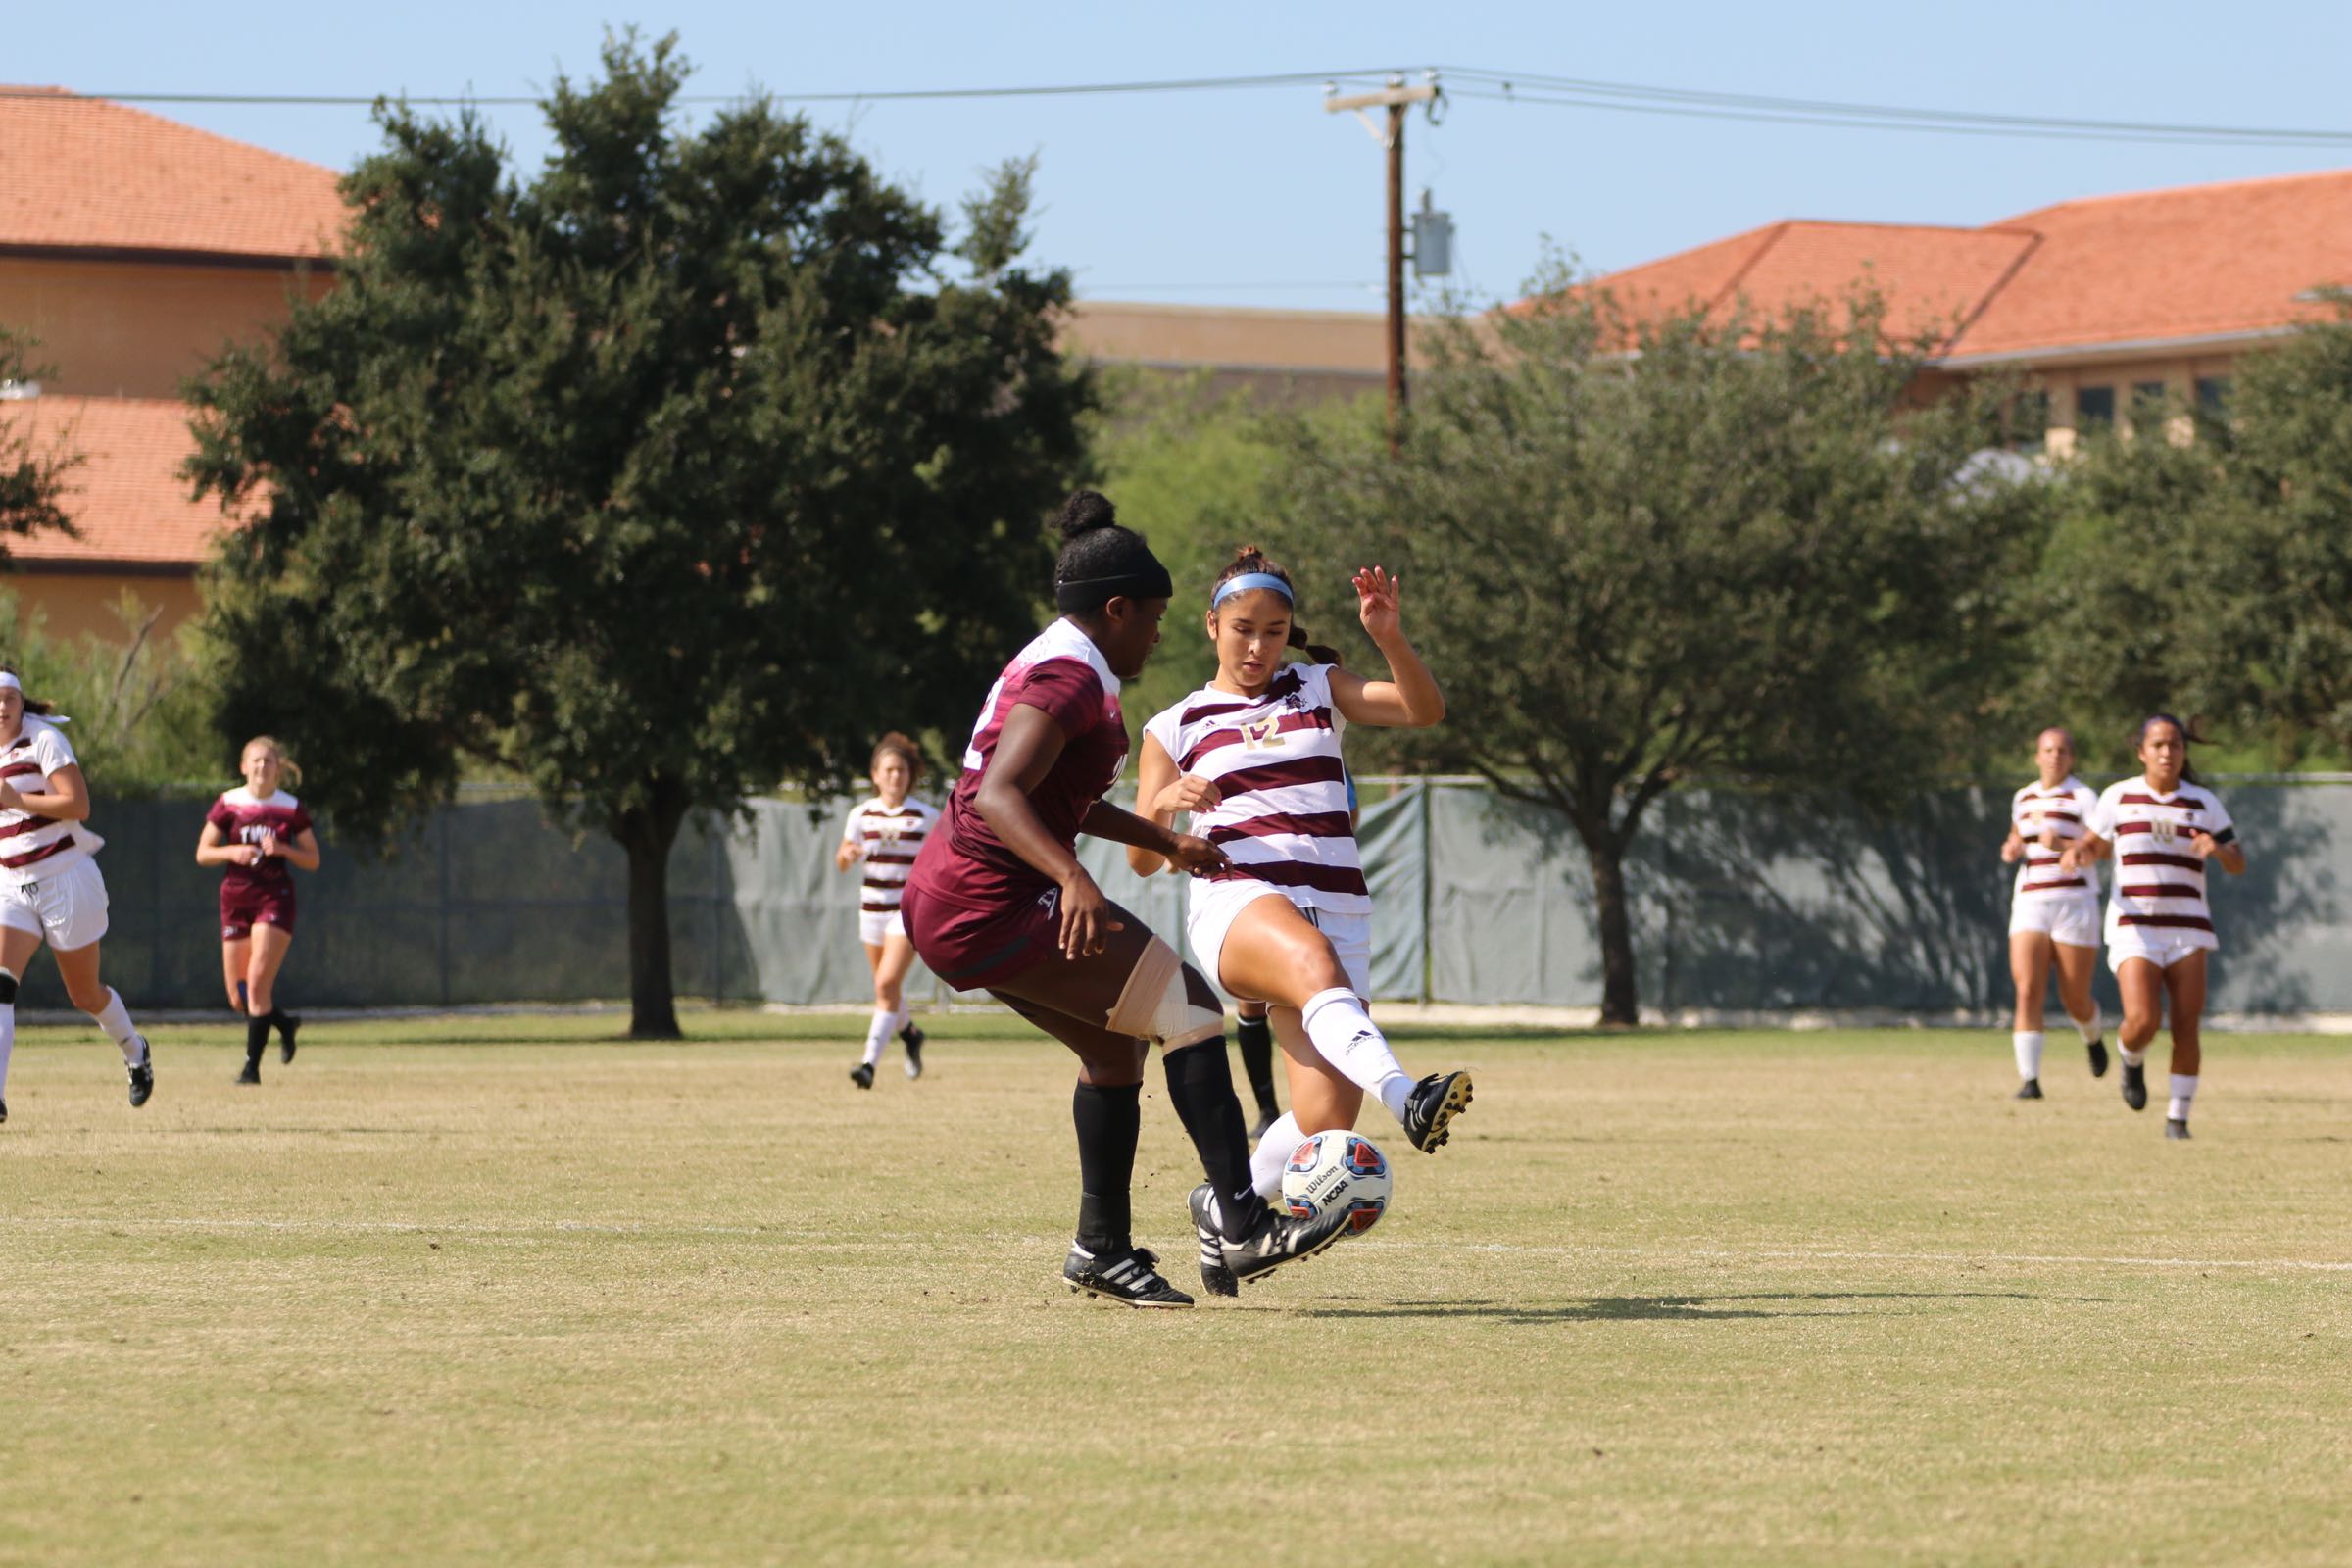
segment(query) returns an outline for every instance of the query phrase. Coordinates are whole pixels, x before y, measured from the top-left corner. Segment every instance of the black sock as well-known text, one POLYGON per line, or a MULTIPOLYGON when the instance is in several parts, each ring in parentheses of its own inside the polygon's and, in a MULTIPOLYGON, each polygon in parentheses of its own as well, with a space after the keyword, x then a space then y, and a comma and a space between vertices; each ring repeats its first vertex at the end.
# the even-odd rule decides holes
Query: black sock
POLYGON ((1200 1156, 1205 1173, 1219 1199, 1220 1214, 1228 1240, 1240 1242, 1253 1231, 1261 1204, 1252 1192, 1248 1131, 1232 1082, 1229 1059, 1221 1039, 1165 1052, 1163 1063, 1171 1101, 1200 1156))
POLYGON ((1273 1043, 1270 1019, 1244 1017, 1239 1020, 1236 1038, 1246 1076, 1250 1084, 1260 1110, 1267 1115, 1278 1115, 1280 1111, 1273 1083, 1273 1043))
POLYGON ((1074 1090, 1072 1108, 1079 1149, 1082 1184, 1077 1242, 1098 1257, 1119 1256, 1131 1249, 1131 1183, 1140 1131, 1140 1085, 1101 1086, 1080 1082, 1074 1090))
POLYGON ((280 1007, 273 1005, 272 1009, 265 1016, 265 1022, 273 1027, 282 1035, 287 1033, 294 1020, 280 1007))
POLYGON ((249 1065, 260 1062, 269 1039, 270 1025, 269 1015, 248 1016, 246 1047, 249 1065))

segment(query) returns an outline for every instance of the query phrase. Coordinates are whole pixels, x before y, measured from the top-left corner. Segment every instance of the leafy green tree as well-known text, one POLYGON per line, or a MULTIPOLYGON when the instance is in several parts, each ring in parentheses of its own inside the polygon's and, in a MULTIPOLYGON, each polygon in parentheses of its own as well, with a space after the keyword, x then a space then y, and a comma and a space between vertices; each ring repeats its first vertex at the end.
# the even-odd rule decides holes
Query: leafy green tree
POLYGON ((197 483, 250 521, 227 535, 213 570, 210 631, 229 653, 224 722, 233 734, 269 727, 312 761, 311 787, 344 834, 381 837, 447 795, 465 765, 525 778, 551 814, 617 840, 628 856, 632 1033, 675 1035, 665 897, 666 858, 689 811, 729 809, 781 782, 820 786, 860 770, 879 729, 961 736, 988 678, 1030 629, 1047 560, 1040 521, 1078 466, 1091 383, 1053 345, 1067 275, 1023 266, 1030 168, 1011 163, 964 210, 961 242, 951 247, 943 217, 884 181, 840 140, 755 100, 685 132, 673 110, 687 68, 670 39, 642 48, 633 34, 608 40, 601 82, 558 81, 545 106, 556 148, 526 183, 476 121, 428 122, 395 106, 378 112, 387 144, 344 180, 352 220, 335 290, 295 312, 265 349, 225 353, 199 386, 197 483))
POLYGON ((0 325, 0 564, 9 560, 6 544, 8 536, 23 538, 46 529, 74 536, 74 528, 61 501, 68 474, 82 462, 78 454, 36 441, 24 419, 10 411, 24 407, 8 394, 33 387, 46 370, 28 361, 32 340, 0 325))
POLYGON ((2046 525, 2037 486, 2009 483, 1979 455, 1997 434, 1994 393, 1913 410, 1906 402, 1926 345, 1886 342, 1880 301, 1793 311, 1779 320, 1710 319, 1702 311, 1633 319, 1602 292, 1552 290, 1540 307, 1445 321, 1432 329, 1400 456, 1382 462, 1376 438, 1298 429, 1277 490, 1321 577, 1369 558, 1402 570, 1408 627, 1448 693, 1448 721, 1413 738, 1425 762, 1480 772, 1504 796, 1555 809, 1580 839, 1592 871, 1607 1022, 1635 1023, 1639 1004, 1625 858, 1653 802, 1692 777, 1845 787, 1884 799, 1973 742, 1984 706, 2021 655, 2009 590, 2046 525))
POLYGON ((27 691, 54 704, 73 722, 70 737, 94 793, 106 797, 141 796, 193 786, 224 787, 235 776, 215 725, 214 696, 193 626, 183 626, 173 635, 158 634, 161 612, 126 590, 116 607, 122 634, 110 640, 91 633, 74 641, 51 634, 38 602, 24 610, 14 590, 0 588, 0 624, 19 627, 8 653, 27 691))

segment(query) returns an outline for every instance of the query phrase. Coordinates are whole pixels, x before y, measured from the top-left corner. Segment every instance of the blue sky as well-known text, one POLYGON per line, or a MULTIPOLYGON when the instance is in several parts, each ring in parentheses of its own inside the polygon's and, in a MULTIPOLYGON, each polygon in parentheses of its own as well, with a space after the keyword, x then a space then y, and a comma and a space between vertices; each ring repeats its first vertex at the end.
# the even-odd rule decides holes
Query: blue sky
MULTIPOLYGON (((359 7, 141 3, 20 9, 10 18, 0 78, 102 92, 516 94, 541 91, 558 73, 593 75, 605 23, 676 32, 699 71, 688 91, 865 91, 1449 66, 1714 90, 2051 116, 2352 130, 2342 73, 2352 54, 2352 7, 2329 4, 1873 4, 1481 5, 1442 1, 1164 6, 755 5, 649 0, 606 12, 544 0, 359 7)), ((1538 264, 1545 235, 1597 270, 1633 264, 1785 217, 1977 224, 2073 196, 2352 165, 2352 150, 2024 140, 1687 119, 1464 99, 1408 130, 1408 191, 1428 186, 1457 220, 1459 282, 1481 297, 1509 295, 1538 264)), ((1082 296, 1374 310, 1381 271, 1381 155, 1354 121, 1322 113, 1316 86, 1142 96, 810 106, 890 175, 949 209, 1001 157, 1040 155, 1038 256, 1074 270, 1082 296)), ((155 112, 340 169, 376 144, 364 109, 162 105, 155 112)), ((547 144, 534 111, 491 112, 518 158, 535 162, 547 144)))

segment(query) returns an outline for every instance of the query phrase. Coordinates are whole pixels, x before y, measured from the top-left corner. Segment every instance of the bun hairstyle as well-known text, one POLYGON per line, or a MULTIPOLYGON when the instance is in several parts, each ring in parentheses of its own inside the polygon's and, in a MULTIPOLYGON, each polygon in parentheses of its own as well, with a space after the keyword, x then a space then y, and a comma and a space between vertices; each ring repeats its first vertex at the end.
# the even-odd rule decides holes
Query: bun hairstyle
MULTIPOLYGON (((24 711, 44 716, 53 715, 56 711, 55 705, 49 701, 34 699, 27 692, 24 697, 24 711)), ((0 672, 21 678, 21 674, 12 666, 0 664, 0 672)))
POLYGON ((922 760, 914 743, 901 732, 893 731, 885 734, 875 743, 869 763, 869 771, 878 768, 885 757, 895 756, 901 759, 908 769, 910 786, 920 780, 923 770, 922 760))
POLYGON ((265 734, 250 738, 240 750, 240 759, 256 745, 266 747, 278 757, 281 776, 288 785, 299 788, 303 781, 302 768, 287 756, 284 748, 274 737, 265 734))
POLYGON ((1308 635, 1296 617, 1296 584, 1287 569, 1267 557, 1260 548, 1252 544, 1242 544, 1212 584, 1212 606, 1215 591, 1236 577, 1261 573, 1278 578, 1293 591, 1294 614, 1286 646, 1303 651, 1314 663, 1337 665, 1344 663, 1341 654, 1334 648, 1309 642, 1308 635))
POLYGON ((2145 717, 2133 732, 2132 742, 2133 757, 2137 756, 2151 728, 2159 724, 2170 724, 2181 736, 2184 753, 2180 777, 2190 782, 2197 781, 2185 756, 2186 747, 2191 744, 2209 744, 2211 739, 2205 715, 2192 715, 2185 722, 2168 712, 2154 712, 2145 717))
POLYGON ((1113 503, 1098 492, 1087 490, 1071 495, 1056 514, 1055 527, 1063 542, 1058 553, 1054 579, 1056 608, 1065 613, 1097 612, 1113 598, 1173 598, 1173 579, 1140 534, 1116 523, 1113 503))

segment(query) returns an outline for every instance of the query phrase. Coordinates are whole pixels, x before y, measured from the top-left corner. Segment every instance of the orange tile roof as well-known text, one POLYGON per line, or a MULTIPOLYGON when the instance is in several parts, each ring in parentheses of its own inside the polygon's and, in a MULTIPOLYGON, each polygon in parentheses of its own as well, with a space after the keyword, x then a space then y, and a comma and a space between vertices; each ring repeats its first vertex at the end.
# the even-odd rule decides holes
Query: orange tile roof
POLYGON ((1965 321, 1940 357, 1963 366, 1978 357, 2028 360, 2066 352, 2273 332, 2325 313, 2294 296, 2320 284, 2352 281, 2352 170, 2100 197, 2059 204, 1980 228, 1789 221, 1754 230, 1596 279, 1641 314, 1700 302, 1720 312, 1741 297, 1765 315, 1808 299, 1835 298, 1866 278, 1889 297, 1891 329, 1902 336, 1965 321))
POLYGON ((0 245, 205 253, 229 257, 331 259, 346 217, 332 171, 114 103, 54 88, 0 87, 0 245))
POLYGON ((204 560, 225 521, 216 501, 193 502, 177 468, 194 451, 187 404, 172 399, 87 398, 45 395, 22 402, 0 401, 0 425, 27 431, 37 447, 79 452, 86 461, 70 472, 62 505, 83 536, 76 540, 49 532, 6 541, 16 563, 61 568, 127 564, 193 566, 204 560))

